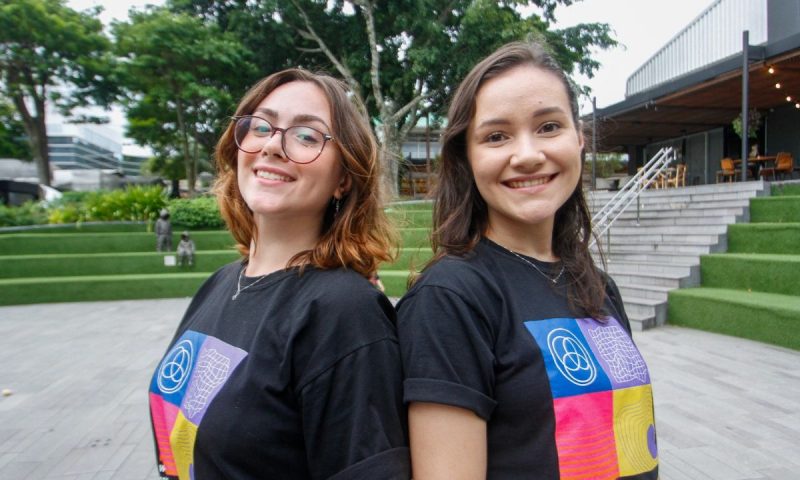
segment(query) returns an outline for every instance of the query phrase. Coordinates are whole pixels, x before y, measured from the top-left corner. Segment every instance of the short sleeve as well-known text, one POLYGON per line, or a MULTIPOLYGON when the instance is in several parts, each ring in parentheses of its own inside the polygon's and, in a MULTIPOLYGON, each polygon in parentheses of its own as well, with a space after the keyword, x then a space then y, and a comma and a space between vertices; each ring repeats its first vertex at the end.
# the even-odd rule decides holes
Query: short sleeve
POLYGON ((406 378, 404 382, 404 399, 406 403, 417 402, 427 402, 451 405, 471 410, 484 419, 489 419, 496 405, 494 394, 495 377, 494 373, 495 359, 492 333, 486 318, 456 292, 442 286, 422 286, 403 299, 398 306, 398 335, 406 378))
POLYGON ((353 480, 368 479, 407 480, 411 477, 405 411, 402 401, 402 373, 398 346, 394 339, 386 338, 365 346, 344 357, 303 387, 300 398, 309 469, 313 479, 353 480))

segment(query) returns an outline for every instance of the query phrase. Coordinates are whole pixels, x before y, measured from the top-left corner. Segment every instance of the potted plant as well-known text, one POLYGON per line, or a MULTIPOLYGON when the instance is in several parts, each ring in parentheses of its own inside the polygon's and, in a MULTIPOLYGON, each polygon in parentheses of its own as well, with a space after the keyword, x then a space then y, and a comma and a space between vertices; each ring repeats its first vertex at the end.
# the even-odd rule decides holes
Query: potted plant
MULTIPOLYGON (((761 125, 762 118, 760 113, 755 108, 748 111, 748 138, 757 138, 757 132, 761 125)), ((736 134, 741 138, 743 132, 742 117, 741 113, 732 121, 732 126, 736 134)))

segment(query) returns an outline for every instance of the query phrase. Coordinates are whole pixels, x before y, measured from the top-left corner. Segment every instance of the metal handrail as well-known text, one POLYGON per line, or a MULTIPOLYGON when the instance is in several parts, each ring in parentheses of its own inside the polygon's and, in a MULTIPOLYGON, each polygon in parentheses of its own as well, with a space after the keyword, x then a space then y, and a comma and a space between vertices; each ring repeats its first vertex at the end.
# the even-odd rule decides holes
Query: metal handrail
POLYGON ((673 147, 663 147, 641 168, 592 218, 593 231, 595 235, 589 247, 594 246, 598 238, 608 231, 618 216, 635 200, 637 201, 637 225, 639 221, 639 195, 652 184, 676 158, 676 153, 673 147))

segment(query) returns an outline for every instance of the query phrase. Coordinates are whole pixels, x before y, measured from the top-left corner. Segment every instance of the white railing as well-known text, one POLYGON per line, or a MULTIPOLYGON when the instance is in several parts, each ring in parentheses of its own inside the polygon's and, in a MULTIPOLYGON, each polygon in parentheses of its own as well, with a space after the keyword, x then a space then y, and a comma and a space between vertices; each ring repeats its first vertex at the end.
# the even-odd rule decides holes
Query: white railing
POLYGON ((742 32, 748 29, 750 44, 755 45, 766 43, 768 38, 767 17, 767 0, 717 0, 705 10, 657 52, 650 59, 628 78, 626 86, 626 97, 649 89, 742 51, 742 32))
MULTIPOLYGON (((600 237, 609 230, 615 220, 635 199, 638 203, 639 195, 660 177, 668 166, 676 160, 676 152, 671 146, 660 149, 617 193, 592 217, 592 227, 595 238, 591 242, 590 247, 595 245, 595 239, 600 237)), ((609 247, 608 241, 605 248, 609 247)))

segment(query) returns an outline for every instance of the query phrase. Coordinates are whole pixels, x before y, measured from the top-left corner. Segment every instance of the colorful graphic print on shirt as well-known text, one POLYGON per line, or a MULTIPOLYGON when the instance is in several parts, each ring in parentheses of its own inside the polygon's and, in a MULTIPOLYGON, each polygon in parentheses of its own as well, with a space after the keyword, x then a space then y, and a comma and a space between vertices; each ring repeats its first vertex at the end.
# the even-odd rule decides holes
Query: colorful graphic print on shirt
POLYGON ((209 405, 223 387, 237 366, 248 353, 211 336, 188 330, 180 338, 162 360, 153 377, 150 389, 150 407, 155 433, 160 475, 170 478, 194 479, 193 456, 196 434, 209 405))
POLYGON ((644 473, 657 467, 657 449, 650 377, 644 360, 628 334, 616 319, 609 317, 605 324, 589 319, 558 318, 525 322, 525 326, 533 336, 543 355, 553 396, 556 425, 556 438, 561 479, 611 479, 644 473))

